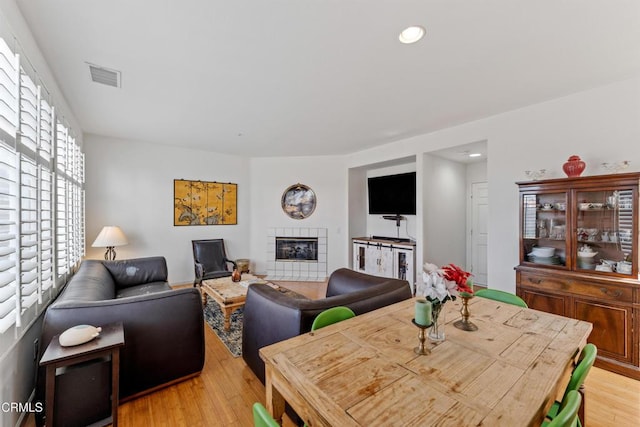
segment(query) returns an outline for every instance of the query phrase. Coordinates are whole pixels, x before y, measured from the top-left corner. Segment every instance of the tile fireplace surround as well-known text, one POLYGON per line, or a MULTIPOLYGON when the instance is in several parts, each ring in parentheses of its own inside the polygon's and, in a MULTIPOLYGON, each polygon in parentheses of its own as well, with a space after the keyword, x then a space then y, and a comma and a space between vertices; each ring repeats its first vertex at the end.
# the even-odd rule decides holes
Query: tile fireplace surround
POLYGON ((291 281, 322 281, 326 280, 327 274, 327 228, 322 228, 273 227, 267 229, 267 275, 266 279, 270 280, 291 281), (296 259, 276 261, 276 238, 317 238, 318 242, 317 261, 295 260, 296 259))

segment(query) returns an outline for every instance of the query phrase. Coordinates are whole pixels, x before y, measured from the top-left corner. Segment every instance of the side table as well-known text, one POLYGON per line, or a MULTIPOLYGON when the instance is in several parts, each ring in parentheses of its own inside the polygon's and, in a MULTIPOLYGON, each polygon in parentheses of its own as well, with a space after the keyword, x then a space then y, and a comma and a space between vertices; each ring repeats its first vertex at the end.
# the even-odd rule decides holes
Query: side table
POLYGON ((47 427, 52 427, 54 423, 55 391, 56 372, 58 368, 70 366, 96 359, 110 357, 111 361, 111 416, 91 425, 106 425, 110 424, 117 427, 117 415, 119 396, 119 371, 120 349, 124 344, 124 333, 122 321, 104 326, 99 336, 89 342, 76 346, 64 347, 59 344, 59 335, 54 336, 45 351, 40 361, 40 366, 46 366, 46 380, 45 423, 47 427))

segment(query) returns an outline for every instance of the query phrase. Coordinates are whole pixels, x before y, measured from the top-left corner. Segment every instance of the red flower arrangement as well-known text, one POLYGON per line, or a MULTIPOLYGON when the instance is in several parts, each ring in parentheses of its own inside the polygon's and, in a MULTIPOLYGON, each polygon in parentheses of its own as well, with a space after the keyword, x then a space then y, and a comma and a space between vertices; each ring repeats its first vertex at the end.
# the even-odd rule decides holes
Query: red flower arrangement
POLYGON ((456 283, 456 290, 464 296, 473 296, 474 291, 470 282, 470 278, 472 274, 463 270, 459 267, 454 264, 449 264, 449 265, 442 267, 443 275, 445 279, 456 283))

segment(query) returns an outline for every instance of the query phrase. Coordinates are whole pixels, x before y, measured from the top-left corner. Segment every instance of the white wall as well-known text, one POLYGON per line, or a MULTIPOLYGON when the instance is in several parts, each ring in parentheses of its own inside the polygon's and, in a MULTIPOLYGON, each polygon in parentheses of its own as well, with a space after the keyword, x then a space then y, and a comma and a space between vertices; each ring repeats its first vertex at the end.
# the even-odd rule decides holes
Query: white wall
MULTIPOLYGON (((518 263, 518 190, 515 182, 526 180, 525 170, 548 169, 548 177, 564 177, 561 167, 570 155, 577 154, 587 163, 586 176, 605 173, 599 165, 606 161, 630 160, 632 164, 628 171, 640 171, 640 75, 630 79, 524 108, 452 128, 408 139, 352 154, 346 158, 347 167, 358 167, 398 158, 424 153, 480 140, 488 140, 489 156, 487 166, 490 200, 489 217, 489 270, 488 286, 515 292, 515 273, 513 269, 518 263)), ((418 176, 424 166, 418 161, 418 176)), ((426 236, 426 230, 418 237, 426 236)))
POLYGON ((103 225, 119 225, 129 238, 129 245, 116 248, 119 259, 163 254, 167 258, 170 283, 183 283, 193 281, 192 239, 223 237, 225 241, 229 258, 250 258, 251 270, 257 273, 266 273, 266 236, 268 227, 319 227, 328 229, 328 272, 348 265, 347 206, 347 173, 343 157, 256 158, 249 160, 245 158, 109 138, 92 135, 85 135, 86 169, 87 258, 102 258, 104 248, 91 248, 91 244, 103 225), (173 180, 180 178, 238 183, 238 225, 173 227, 173 180), (285 189, 296 183, 306 184, 314 190, 317 200, 316 210, 309 218, 302 220, 291 219, 281 210, 281 198, 285 189))
POLYGON ((487 182, 487 160, 484 161, 477 162, 471 163, 466 165, 467 194, 471 196, 471 187, 473 183, 487 182))
POLYGON ((172 284, 193 282, 194 276, 191 239, 224 238, 228 257, 232 259, 247 257, 250 252, 249 243, 251 210, 249 160, 243 157, 223 155, 215 153, 89 135, 85 135, 86 171, 86 228, 87 258, 103 258, 105 248, 92 248, 91 244, 104 225, 118 225, 128 237, 129 245, 116 248, 118 259, 159 255, 166 256, 170 280, 172 284), (237 225, 173 226, 173 207, 174 179, 230 182, 238 184, 238 216, 237 225))
POLYGON ((418 266, 426 262, 442 266, 451 263, 461 266, 466 265, 466 208, 467 204, 466 189, 466 165, 425 153, 423 162, 424 168, 422 201, 423 209, 424 233, 418 243, 423 247, 423 262, 417 262, 418 266))
POLYGON ((348 265, 348 237, 347 228, 348 220, 347 177, 348 173, 344 163, 344 158, 336 156, 320 157, 255 158, 250 161, 251 175, 250 191, 251 195, 251 250, 250 255, 253 272, 266 273, 267 227, 319 227, 328 229, 328 272, 348 265), (282 211, 281 204, 282 193, 289 187, 300 182, 310 187, 316 193, 317 205, 315 211, 310 217, 302 220, 291 219, 282 211))
MULTIPOLYGON (((127 178, 110 177, 116 184, 104 182, 93 195, 92 170, 98 160, 114 158, 113 150, 96 148, 97 152, 88 151, 88 211, 87 236, 90 243, 101 226, 111 218, 104 217, 107 211, 116 220, 122 217, 139 218, 137 213, 124 214, 119 205, 132 199, 114 188, 128 185, 131 177, 142 176, 140 169, 148 149, 158 154, 164 165, 159 172, 154 161, 148 168, 151 173, 165 180, 161 190, 151 192, 161 199, 171 192, 172 178, 215 179, 248 182, 250 196, 239 206, 240 215, 248 215, 240 224, 248 223, 249 227, 236 232, 221 226, 214 227, 216 236, 229 237, 230 257, 251 257, 255 272, 265 272, 266 228, 274 226, 328 227, 329 231, 329 271, 348 264, 350 258, 348 228, 358 220, 367 221, 366 215, 358 219, 348 218, 348 171, 403 158, 414 158, 421 186, 429 181, 421 176, 429 171, 423 155, 435 150, 487 139, 490 154, 486 169, 490 193, 489 246, 489 286, 511 291, 515 291, 515 275, 513 268, 518 262, 518 202, 516 181, 525 180, 525 170, 548 169, 549 176, 562 177, 561 166, 571 154, 580 155, 588 164, 585 175, 605 173, 598 165, 605 161, 631 160, 631 170, 640 170, 640 79, 631 79, 430 134, 415 137, 345 156, 298 158, 259 158, 248 160, 234 157, 222 162, 214 160, 221 157, 214 153, 197 153, 165 147, 147 146, 134 155, 135 161, 115 158, 127 178), (303 221, 291 220, 280 209, 280 198, 285 188, 298 182, 306 184, 316 191, 318 206, 313 216, 303 221), (97 209, 92 205, 101 203, 95 197, 107 199, 97 209), (208 164, 215 164, 218 172, 212 170, 208 164), (187 166, 197 157, 195 167, 187 166), (114 208, 110 200, 119 201, 114 208), (243 203, 250 213, 241 209, 243 203)), ((164 220, 150 219, 159 225, 139 228, 140 239, 147 239, 145 231, 155 233, 159 230, 169 233, 167 243, 162 245, 159 237, 151 236, 152 242, 144 242, 144 251, 137 251, 137 255, 173 252, 170 270, 177 281, 189 281, 192 275, 189 247, 173 248, 176 241, 187 242, 196 235, 194 231, 173 229, 168 205, 158 205, 157 209, 146 210, 154 215, 168 215, 164 220)), ((426 218, 427 212, 418 212, 415 224, 418 241, 417 262, 421 264, 425 257, 421 243, 435 232, 426 218)), ((129 143, 120 143, 117 151, 127 152, 129 143)), ((120 249, 125 254, 139 248, 133 245, 120 249)), ((92 145, 101 145, 96 137, 91 137, 92 145)), ((242 184, 238 190, 241 197, 245 195, 242 184)), ((137 226, 145 221, 141 219, 132 221, 137 226)), ((207 235, 214 235, 204 226, 207 235)), ((101 253, 89 251, 96 257, 101 253)))
MULTIPOLYGON (((368 211, 367 200, 367 179, 366 175, 367 171, 365 168, 352 168, 348 170, 348 234, 349 238, 367 236, 367 222, 361 219, 366 217, 368 211)), ((352 245, 349 245, 349 260, 353 259, 352 245)))
POLYGON ((630 171, 640 171, 640 77, 622 82, 505 114, 486 121, 486 128, 493 135, 489 140, 490 155, 488 173, 490 205, 489 214, 489 286, 513 291, 515 287, 515 274, 512 267, 518 262, 518 188, 513 182, 526 179, 524 171, 545 168, 555 177, 564 177, 561 167, 571 154, 579 155, 588 164, 584 175, 596 175, 606 173, 599 165, 606 161, 631 160, 630 171), (513 145, 517 140, 517 150, 513 145))

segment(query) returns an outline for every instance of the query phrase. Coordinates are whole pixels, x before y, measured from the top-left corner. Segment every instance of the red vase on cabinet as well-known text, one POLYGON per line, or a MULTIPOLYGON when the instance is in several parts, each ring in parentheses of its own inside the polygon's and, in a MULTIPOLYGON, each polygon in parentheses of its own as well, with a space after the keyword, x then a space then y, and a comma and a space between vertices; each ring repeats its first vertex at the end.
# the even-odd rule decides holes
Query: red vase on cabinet
POLYGON ((231 277, 233 282, 239 282, 241 279, 241 274, 239 270, 235 268, 234 269, 231 277))
POLYGON ((576 177, 580 176, 586 167, 586 163, 580 159, 580 157, 576 155, 572 155, 574 156, 570 156, 567 162, 563 164, 563 170, 567 175, 569 177, 576 177))

